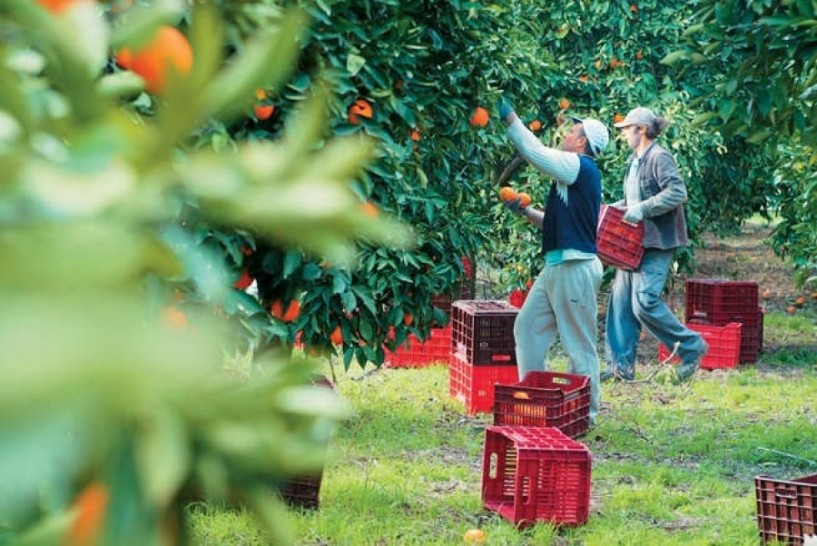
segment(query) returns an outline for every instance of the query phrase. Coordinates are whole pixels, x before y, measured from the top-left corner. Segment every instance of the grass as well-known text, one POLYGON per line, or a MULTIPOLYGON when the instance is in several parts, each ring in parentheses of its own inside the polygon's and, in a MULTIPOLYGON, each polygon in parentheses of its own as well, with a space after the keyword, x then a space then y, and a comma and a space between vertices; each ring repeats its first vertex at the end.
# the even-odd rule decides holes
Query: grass
MULTIPOLYGON (((817 321, 773 313, 766 317, 767 338, 795 340, 797 350, 775 342, 758 364, 727 371, 701 372, 690 386, 667 386, 650 383, 604 384, 602 410, 597 427, 580 440, 593 453, 591 515, 585 526, 557 529, 543 523, 522 531, 482 507, 480 497, 484 428, 491 423, 488 415, 466 416, 463 405, 449 397, 447 367, 438 366, 409 370, 355 370, 338 377, 337 391, 355 407, 356 417, 344 423, 335 439, 330 444, 317 511, 293 511, 290 522, 299 545, 463 545, 463 534, 470 528, 482 528, 488 545, 757 545, 758 539, 753 477, 759 474, 791 479, 817 473, 817 321)), ((267 544, 247 513, 197 504, 190 511, 198 544, 267 544)), ((642 355, 641 374, 649 373, 649 355, 642 355)), ((564 370, 564 360, 556 361, 553 369, 564 370)))

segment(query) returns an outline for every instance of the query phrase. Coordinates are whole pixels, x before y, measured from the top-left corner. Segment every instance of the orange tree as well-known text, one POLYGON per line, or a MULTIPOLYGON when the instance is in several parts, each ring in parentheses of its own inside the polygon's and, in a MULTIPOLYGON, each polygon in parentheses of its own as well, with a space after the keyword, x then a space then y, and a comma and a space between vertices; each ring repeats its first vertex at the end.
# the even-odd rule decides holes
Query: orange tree
POLYGON ((365 138, 326 136, 327 93, 317 86, 287 113, 288 125, 276 142, 240 142, 226 155, 192 144, 215 121, 227 126, 257 99, 256 88, 279 91, 293 70, 306 17, 300 11, 285 11, 277 28, 255 31, 226 49, 221 37, 229 30, 211 4, 184 14, 173 2, 139 5, 120 12, 120 2, 3 0, 0 9, 0 173, 0 247, 4 264, 0 271, 0 431, 0 542, 20 544, 185 544, 184 507, 190 496, 238 499, 258 516, 271 544, 290 543, 273 485, 283 479, 320 470, 328 433, 348 408, 324 391, 306 387, 317 366, 268 353, 257 367, 224 367, 224 309, 239 305, 221 256, 200 243, 207 236, 195 228, 205 224, 234 232, 250 229, 257 241, 303 249, 341 264, 350 262, 357 241, 400 246, 411 242, 402 224, 358 214, 358 199, 348 185, 373 153, 365 138), (132 72, 114 69, 113 55, 132 72))
POLYGON ((814 99, 817 74, 815 67, 815 38, 811 32, 817 16, 813 2, 753 3, 707 0, 696 4, 695 23, 689 30, 681 48, 673 54, 673 60, 679 62, 694 61, 705 84, 696 89, 696 96, 708 109, 704 119, 725 133, 763 144, 776 161, 775 186, 769 196, 782 220, 776 229, 776 251, 792 257, 805 277, 817 270, 817 186, 814 175, 814 148, 817 141, 817 104, 814 99))
MULTIPOLYGON (((727 137, 701 123, 709 105, 691 100, 706 78, 662 62, 681 44, 692 13, 688 4, 669 5, 655 1, 535 5, 524 1, 489 4, 456 1, 358 2, 339 0, 304 4, 314 20, 296 73, 279 92, 261 89, 244 119, 228 125, 215 123, 200 133, 196 146, 225 151, 243 141, 277 140, 285 127, 286 114, 319 80, 335 92, 331 104, 331 133, 339 135, 366 134, 377 144, 377 158, 353 186, 365 213, 394 216, 412 226, 417 245, 411 249, 389 250, 360 245, 354 270, 312 256, 301 249, 258 244, 252 230, 236 232, 196 223, 194 208, 186 223, 197 226, 203 244, 220 250, 240 287, 257 280, 259 299, 247 297, 228 311, 230 318, 264 346, 294 344, 299 335, 309 351, 332 351, 332 338, 342 341, 343 362, 383 362, 384 351, 400 344, 409 333, 425 335, 432 324, 447 320, 428 304, 433 294, 454 293, 464 274, 463 255, 505 272, 500 285, 521 284, 540 268, 537 233, 501 210, 492 180, 495 169, 512 154, 493 108, 502 93, 548 142, 558 143, 558 124, 571 115, 596 115, 609 124, 636 104, 646 104, 671 118, 673 125, 663 141, 675 152, 690 189, 689 222, 694 237, 704 228, 731 229, 744 217, 765 209, 770 180, 759 175, 768 164, 768 154, 739 135, 727 137), (294 300, 299 313, 275 313, 273 308, 290 309, 294 300)), ((236 41, 250 29, 280 25, 278 2, 260 0, 225 4, 236 41)), ((603 160, 606 199, 618 199, 626 151, 614 143, 603 160)), ((527 168, 511 182, 519 189, 526 187, 536 203, 542 204, 547 182, 527 168)))

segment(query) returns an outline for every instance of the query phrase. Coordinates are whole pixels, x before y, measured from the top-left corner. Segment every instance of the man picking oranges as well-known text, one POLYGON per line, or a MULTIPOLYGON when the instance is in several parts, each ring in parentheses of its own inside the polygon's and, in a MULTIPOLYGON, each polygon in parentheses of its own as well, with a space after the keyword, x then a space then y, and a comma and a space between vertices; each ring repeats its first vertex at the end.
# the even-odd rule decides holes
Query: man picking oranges
POLYGON ((558 333, 569 359, 569 372, 589 376, 591 388, 590 421, 595 422, 599 407, 599 362, 597 352, 597 296, 603 272, 602 265, 596 254, 596 230, 601 201, 601 175, 595 160, 609 143, 608 129, 599 120, 573 118, 573 127, 564 137, 560 149, 546 147, 527 127, 504 100, 499 107, 499 117, 507 126, 506 134, 521 156, 535 168, 553 179, 544 211, 522 206, 519 200, 506 202, 506 206, 515 213, 521 214, 541 228, 545 265, 533 284, 515 322, 514 331, 520 380, 530 371, 543 371, 547 369, 547 354, 558 333))

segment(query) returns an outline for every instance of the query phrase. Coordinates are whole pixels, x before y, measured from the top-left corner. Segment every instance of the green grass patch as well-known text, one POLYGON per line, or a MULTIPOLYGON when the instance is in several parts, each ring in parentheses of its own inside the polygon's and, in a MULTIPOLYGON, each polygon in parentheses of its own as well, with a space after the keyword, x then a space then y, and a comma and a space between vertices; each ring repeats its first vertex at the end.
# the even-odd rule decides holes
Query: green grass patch
MULTIPOLYGON (((355 417, 344 423, 329 446, 318 511, 292 511, 290 522, 299 545, 462 545, 464 532, 474 527, 484 530, 489 545, 756 545, 758 541, 753 478, 760 474, 789 479, 817 473, 817 349, 804 348, 798 360, 809 365, 787 365, 777 351, 763 354, 758 365, 743 365, 734 370, 701 371, 692 384, 680 386, 657 385, 650 382, 604 384, 602 410, 597 427, 580 440, 593 452, 591 517, 585 526, 558 529, 542 523, 522 532, 480 505, 484 428, 490 424, 489 416, 467 417, 461 404, 448 396, 448 369, 441 366, 409 370, 353 371, 338 378, 337 391, 355 407, 355 417)), ((267 544, 247 513, 198 505, 191 509, 195 539, 202 544, 267 544)), ((797 339, 815 326, 787 316, 768 315, 767 327, 797 339)), ((555 369, 564 370, 564 359, 555 362, 555 369)))

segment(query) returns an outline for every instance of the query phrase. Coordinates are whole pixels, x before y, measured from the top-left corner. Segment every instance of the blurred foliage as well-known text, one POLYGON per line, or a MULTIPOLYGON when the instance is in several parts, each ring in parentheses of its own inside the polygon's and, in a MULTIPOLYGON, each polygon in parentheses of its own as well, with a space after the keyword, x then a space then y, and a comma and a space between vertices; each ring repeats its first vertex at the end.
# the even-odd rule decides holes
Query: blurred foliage
POLYGON ((665 61, 686 75, 693 74, 702 82, 693 90, 692 97, 702 106, 701 125, 720 132, 728 138, 740 138, 763 147, 763 158, 770 166, 763 171, 769 173, 776 167, 773 186, 762 193, 746 184, 737 188, 767 200, 781 218, 775 233, 775 249, 781 255, 792 258, 800 270, 800 281, 817 274, 817 185, 814 179, 814 147, 817 140, 817 103, 814 99, 817 88, 817 53, 814 27, 817 22, 817 8, 813 2, 743 2, 732 0, 700 0, 694 3, 694 23, 687 29, 684 39, 665 61))
POLYGON ((228 149, 196 146, 197 138, 215 124, 232 124, 255 99, 255 89, 282 90, 295 65, 309 17, 298 9, 279 11, 279 24, 260 29, 222 43, 231 32, 213 6, 199 5, 190 13, 178 2, 69 2, 51 12, 30 0, 8 0, 0 4, 0 243, 4 266, 0 270, 0 413, 0 544, 186 544, 183 506, 193 498, 238 501, 254 510, 273 544, 290 542, 275 484, 320 469, 333 425, 349 408, 325 389, 312 388, 316 363, 269 351, 232 373, 223 367, 237 332, 225 317, 237 309, 258 306, 253 298, 234 289, 220 249, 206 245, 213 226, 232 233, 252 232, 257 244, 297 249, 348 268, 359 244, 408 246, 413 238, 407 227, 389 218, 360 215, 358 198, 348 185, 374 153, 371 141, 362 135, 328 136, 325 117, 331 100, 325 86, 314 85, 286 115, 287 125, 276 140, 236 142, 228 149), (192 43, 196 64, 188 75, 171 72, 160 96, 146 95, 141 77, 115 68, 110 56, 120 48, 137 46, 163 24, 179 24, 192 43))

